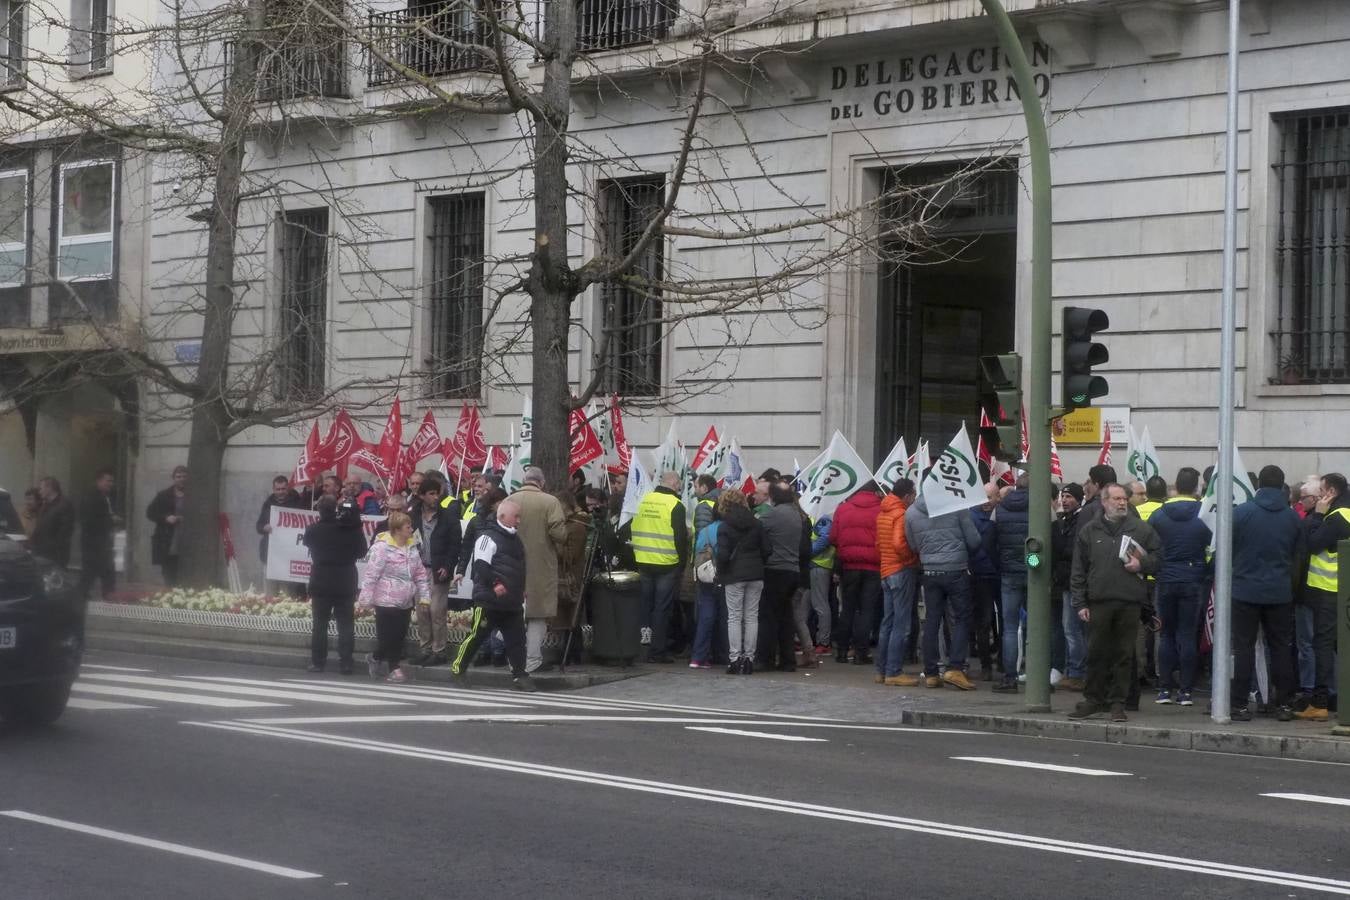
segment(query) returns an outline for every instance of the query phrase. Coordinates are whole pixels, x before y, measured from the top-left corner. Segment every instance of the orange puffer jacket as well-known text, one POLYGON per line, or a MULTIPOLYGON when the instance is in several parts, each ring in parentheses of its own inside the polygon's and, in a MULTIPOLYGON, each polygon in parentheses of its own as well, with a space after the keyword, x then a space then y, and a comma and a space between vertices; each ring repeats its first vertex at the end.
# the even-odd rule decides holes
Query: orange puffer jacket
POLYGON ((903 520, 906 504, 896 496, 889 494, 881 501, 880 510, 877 521, 877 544, 880 560, 880 576, 884 578, 905 569, 918 567, 919 563, 918 556, 909 546, 905 536, 903 520))

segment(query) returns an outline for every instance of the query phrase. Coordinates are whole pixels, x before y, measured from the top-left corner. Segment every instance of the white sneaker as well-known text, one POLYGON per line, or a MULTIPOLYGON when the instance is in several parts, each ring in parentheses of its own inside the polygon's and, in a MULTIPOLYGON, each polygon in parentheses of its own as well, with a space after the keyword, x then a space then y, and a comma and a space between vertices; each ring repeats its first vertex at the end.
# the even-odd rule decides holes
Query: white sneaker
POLYGON ((386 679, 386 682, 396 684, 405 683, 408 679, 402 668, 396 668, 390 672, 386 679))
POLYGON ((650 645, 652 636, 652 629, 649 627, 642 627, 640 630, 640 645, 650 645))
POLYGON ((1055 685, 1059 683, 1065 675, 1057 669, 1052 668, 1050 674, 1050 684, 1055 685))

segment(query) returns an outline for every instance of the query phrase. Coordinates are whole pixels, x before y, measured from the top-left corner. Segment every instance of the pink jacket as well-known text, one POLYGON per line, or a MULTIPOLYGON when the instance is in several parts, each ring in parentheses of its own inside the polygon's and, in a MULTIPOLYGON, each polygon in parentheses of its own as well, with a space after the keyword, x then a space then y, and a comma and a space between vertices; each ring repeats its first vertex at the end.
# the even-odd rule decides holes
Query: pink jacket
POLYGON ((402 546, 394 543, 390 534, 386 532, 378 536, 371 546, 366 559, 358 601, 360 605, 402 609, 411 608, 417 599, 428 603, 430 586, 426 568, 422 563, 416 540, 402 546))

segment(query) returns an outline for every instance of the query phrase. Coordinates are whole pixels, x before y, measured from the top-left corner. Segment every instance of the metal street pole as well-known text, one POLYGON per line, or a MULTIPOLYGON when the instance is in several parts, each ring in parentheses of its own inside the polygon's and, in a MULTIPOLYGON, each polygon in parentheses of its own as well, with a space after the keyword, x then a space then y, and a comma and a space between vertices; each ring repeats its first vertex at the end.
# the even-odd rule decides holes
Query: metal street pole
MULTIPOLYGON (((1217 724, 1230 722, 1232 662, 1231 631, 1232 546, 1235 346, 1236 304, 1235 296, 1237 227, 1237 167, 1240 0, 1229 0, 1229 30, 1226 158, 1219 398, 1219 457, 1215 475, 1217 512, 1215 543, 1215 581, 1212 672, 1211 717, 1217 724)), ((1244 705, 1246 698, 1246 686, 1239 701, 1244 705)))
MULTIPOLYGON (((1008 58, 1022 99, 1032 173, 1032 281, 1030 303, 1029 363, 1024 394, 1028 404, 1027 431, 1030 445, 1028 455, 1030 517, 1027 542, 1035 541, 1048 551, 1050 543, 1052 496, 1050 473, 1050 429, 1052 236, 1050 162, 1047 130, 1033 71, 1019 37, 1000 0, 980 0, 998 35, 1000 46, 1008 58)), ((1027 651, 1025 703, 1030 712, 1050 711, 1050 681, 1051 575, 1048 552, 1042 552, 1040 565, 1028 568, 1027 651)))

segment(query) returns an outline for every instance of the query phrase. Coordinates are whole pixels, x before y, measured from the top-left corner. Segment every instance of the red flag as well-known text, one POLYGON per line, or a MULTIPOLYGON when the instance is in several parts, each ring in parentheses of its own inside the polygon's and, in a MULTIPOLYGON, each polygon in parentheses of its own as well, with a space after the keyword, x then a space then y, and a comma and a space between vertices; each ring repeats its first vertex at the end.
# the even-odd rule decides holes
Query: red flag
POLYGON ((502 472, 509 464, 510 460, 508 455, 503 448, 494 445, 490 450, 489 457, 486 463, 493 471, 502 472))
POLYGON ((321 456, 321 442, 318 429, 317 419, 312 425, 311 431, 297 463, 291 479, 294 485, 310 484, 318 473, 327 467, 321 456))
POLYGON ((339 478, 345 480, 347 475, 349 462, 353 453, 364 444, 357 431, 353 421, 345 409, 339 409, 320 449, 319 458, 320 467, 316 470, 316 474, 330 467, 335 467, 339 478))
POLYGON ((1062 480, 1063 476, 1062 468, 1056 444, 1052 435, 1050 439, 1051 459, 1050 465, 1052 477, 1062 480))
POLYGON ((390 478, 397 467, 402 450, 402 423, 399 398, 396 396, 387 419, 385 428, 379 442, 374 451, 382 466, 386 480, 390 478))
POLYGON ((376 475, 388 486, 394 475, 394 467, 387 467, 378 452, 378 448, 361 440, 360 446, 353 451, 350 457, 351 465, 376 475))
POLYGON ((1029 459, 1029 453, 1030 445, 1027 424, 1028 419, 1025 404, 1022 409, 1021 424, 1021 458, 1024 462, 1029 459))
POLYGON ((622 419, 619 396, 615 394, 612 399, 610 410, 611 416, 612 434, 618 458, 618 464, 609 467, 610 473, 618 473, 627 474, 630 468, 632 451, 631 445, 626 441, 622 419))
POLYGON ((590 462, 603 456, 603 448, 584 411, 580 409, 573 409, 570 415, 569 420, 570 444, 569 471, 573 473, 590 462))
POLYGON ((442 443, 434 413, 428 409, 414 438, 407 447, 404 455, 410 466, 414 467, 422 460, 441 451, 442 443))
POLYGON ((691 470, 697 471, 702 464, 716 449, 719 443, 719 437, 714 427, 710 426, 706 435, 695 454, 692 462, 690 466, 691 470))
POLYGON ((444 443, 442 453, 445 458, 447 467, 470 468, 483 464, 488 459, 488 452, 482 431, 479 411, 475 405, 465 405, 461 411, 454 436, 444 443))
POLYGON ((1098 465, 1111 465, 1111 431, 1109 423, 1103 422, 1103 441, 1098 461, 1098 465))
POLYGON ((986 446, 983 435, 983 429, 993 427, 994 424, 985 411, 981 408, 976 452, 977 462, 984 463, 991 476, 994 474, 994 459, 991 450, 986 446))

